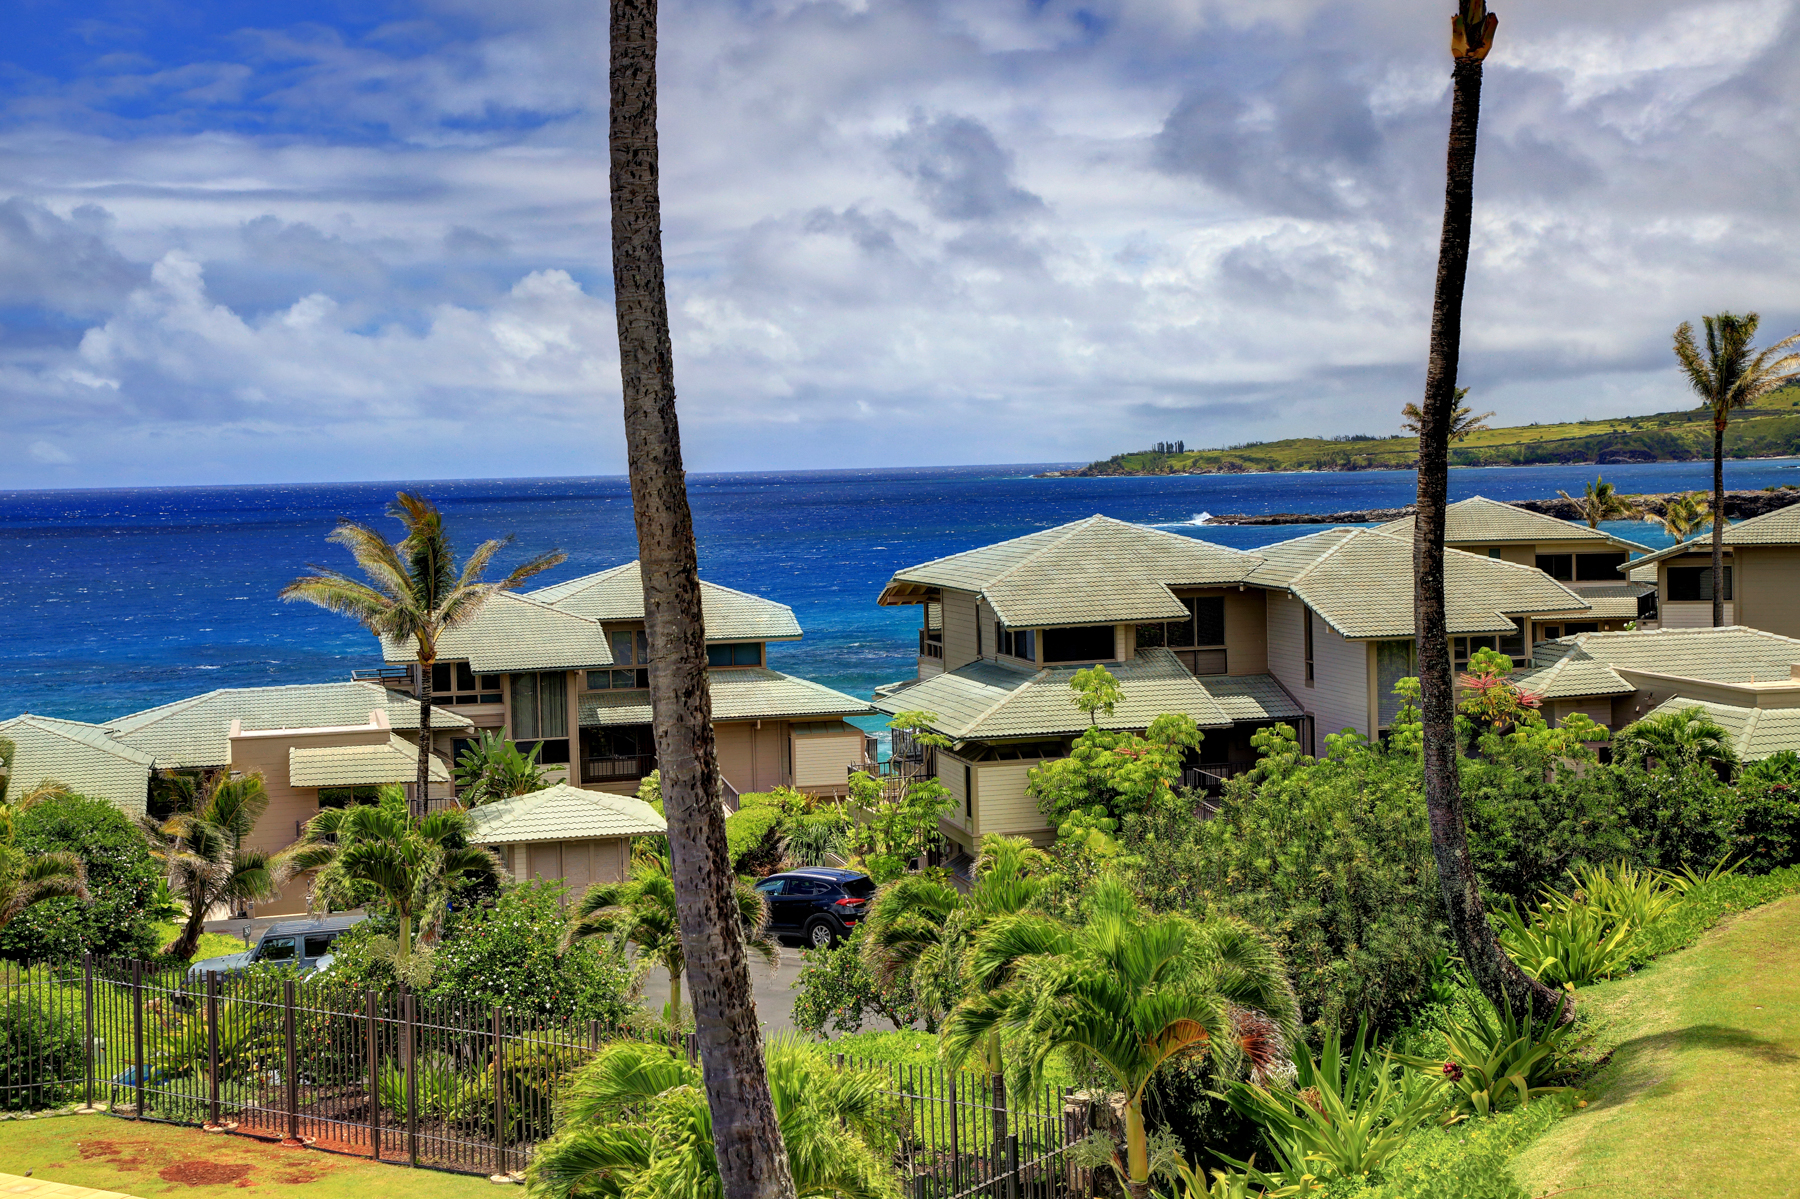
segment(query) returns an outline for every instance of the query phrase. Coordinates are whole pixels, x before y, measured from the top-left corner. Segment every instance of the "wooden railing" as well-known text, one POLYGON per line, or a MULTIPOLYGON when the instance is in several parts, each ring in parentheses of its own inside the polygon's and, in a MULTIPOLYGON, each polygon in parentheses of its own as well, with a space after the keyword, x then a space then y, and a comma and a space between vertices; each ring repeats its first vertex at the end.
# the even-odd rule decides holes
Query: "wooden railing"
POLYGON ((919 656, 939 659, 943 658, 942 634, 930 634, 925 630, 919 630, 919 656))
POLYGON ((595 783, 641 779, 656 769, 656 757, 652 754, 585 758, 581 760, 580 777, 582 783, 595 783))

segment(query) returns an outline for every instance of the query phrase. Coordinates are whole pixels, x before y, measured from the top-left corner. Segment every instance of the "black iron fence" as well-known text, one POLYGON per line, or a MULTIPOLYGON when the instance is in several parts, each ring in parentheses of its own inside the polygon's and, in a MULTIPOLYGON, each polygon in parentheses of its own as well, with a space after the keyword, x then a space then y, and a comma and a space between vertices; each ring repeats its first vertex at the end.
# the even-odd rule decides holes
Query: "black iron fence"
MULTIPOLYGON (((507 1174, 523 1171, 536 1144, 552 1134, 556 1096, 571 1073, 607 1044, 631 1034, 595 1022, 523 1017, 447 998, 355 990, 325 976, 303 979, 191 972, 180 967, 88 957, 77 963, 0 972, 0 1108, 34 1111, 70 1103, 103 1104, 116 1116, 225 1128, 381 1161, 469 1173, 507 1174)), ((909 1180, 910 1199, 1053 1199, 1086 1188, 1066 1164, 1065 1148, 1087 1132, 1087 1105, 1052 1087, 1010 1098, 1002 1078, 839 1056, 836 1066, 879 1072, 900 1112, 896 1165, 909 1180)), ((670 1048, 694 1057, 691 1037, 670 1048)))

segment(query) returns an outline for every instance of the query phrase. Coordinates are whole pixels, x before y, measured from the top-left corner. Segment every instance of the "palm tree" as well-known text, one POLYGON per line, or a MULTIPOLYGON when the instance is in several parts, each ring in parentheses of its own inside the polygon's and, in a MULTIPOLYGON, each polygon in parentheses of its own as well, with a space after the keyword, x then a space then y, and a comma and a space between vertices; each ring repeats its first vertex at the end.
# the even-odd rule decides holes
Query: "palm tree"
MULTIPOLYGON (((984 836, 968 894, 930 875, 905 875, 883 886, 870 907, 862 937, 862 952, 867 969, 884 987, 907 977, 931 1031, 937 1020, 962 994, 967 953, 978 933, 994 918, 1020 913, 1034 906, 1045 888, 1049 858, 1025 837, 984 836)), ((992 1074, 1002 1069, 997 1029, 984 1049, 984 1068, 992 1074)))
POLYGON ((1605 482, 1603 477, 1597 476, 1594 482, 1586 485, 1583 496, 1578 499, 1567 492, 1559 489, 1558 495, 1576 505, 1579 513, 1591 529, 1596 529, 1602 521, 1630 519, 1638 514, 1636 506, 1618 494, 1613 484, 1605 482))
POLYGON ((1691 387, 1711 414, 1714 428, 1712 535, 1713 627, 1724 625, 1723 549, 1724 513, 1723 441, 1732 409, 1744 407, 1791 381, 1800 370, 1800 353, 1786 352, 1800 340, 1798 333, 1758 351, 1752 345, 1760 320, 1758 313, 1739 314, 1724 312, 1702 318, 1707 337, 1704 356, 1696 344, 1692 323, 1682 322, 1674 336, 1674 351, 1691 387))
POLYGON ((1544 1013, 1558 1004, 1556 993, 1525 975, 1502 950, 1487 920, 1470 857, 1459 785, 1456 686, 1453 678, 1445 597, 1445 544, 1449 447, 1453 430, 1464 286, 1467 272, 1483 60, 1491 48, 1498 18, 1486 10, 1484 0, 1461 0, 1451 23, 1453 100, 1448 140, 1445 205, 1431 327, 1428 367, 1420 419, 1416 516, 1414 528, 1415 610, 1425 797, 1437 869, 1448 921, 1464 960, 1492 1002, 1544 1013))
POLYGON ((657 120, 657 0, 610 0, 610 186, 613 271, 627 455, 644 599, 654 731, 682 931, 724 1199, 785 1199, 794 1192, 770 1095, 726 848, 719 767, 713 734, 695 540, 682 460, 662 249, 657 120))
MULTIPOLYGON (((0 930, 26 909, 39 901, 70 896, 85 901, 89 898, 85 880, 85 863, 77 854, 65 852, 38 852, 28 855, 15 847, 16 815, 45 799, 73 793, 59 783, 47 780, 31 792, 16 799, 7 799, 5 790, 0 788, 0 930)), ((0 763, 10 768, 14 746, 10 741, 0 740, 0 763)))
MULTIPOLYGON (((702 1070, 660 1047, 622 1041, 606 1048, 571 1077, 559 1101, 562 1124, 556 1136, 536 1149, 527 1173, 530 1193, 539 1199, 578 1199, 589 1196, 632 1196, 638 1199, 716 1199, 721 1193, 721 1165, 714 1152, 716 1113, 702 1100, 702 1070)), ((834 1071, 818 1050, 786 1035, 769 1044, 765 1062, 772 1108, 787 1155, 787 1170, 798 1196, 811 1199, 901 1199, 892 1168, 892 1123, 875 1075, 867 1071, 834 1071)))
POLYGON ((431 937, 445 913, 453 885, 467 879, 497 878, 502 868, 492 851, 468 844, 471 822, 461 809, 439 810, 420 817, 408 812, 397 802, 322 810, 306 823, 301 839, 289 851, 288 867, 295 872, 318 870, 313 886, 314 910, 358 906, 372 893, 385 902, 398 921, 398 937, 378 948, 393 961, 398 978, 412 985, 423 985, 429 978, 431 962, 428 954, 415 953, 417 941, 431 937))
POLYGON ((420 494, 400 492, 387 511, 407 529, 403 540, 391 544, 373 527, 344 519, 327 538, 349 549, 370 582, 364 582, 315 564, 312 575, 294 580, 278 593, 284 601, 306 601, 355 619, 381 639, 414 643, 418 662, 420 722, 415 802, 419 811, 425 810, 430 766, 432 673, 439 639, 445 631, 472 620, 492 595, 521 586, 527 579, 567 559, 559 550, 541 554, 516 568, 504 579, 491 583, 481 581, 492 557, 512 539, 490 539, 476 548, 458 573, 454 551, 438 509, 420 494))
POLYGON ((208 789, 197 798, 193 809, 162 820, 140 815, 138 825, 148 840, 151 856, 164 864, 170 888, 187 905, 187 916, 180 933, 161 951, 187 962, 196 952, 208 913, 219 903, 252 902, 275 898, 291 875, 286 858, 244 845, 270 803, 260 772, 230 779, 221 772, 213 775, 208 789))
MULTIPOLYGON (((1479 431, 1487 431, 1490 427, 1484 422, 1496 414, 1492 411, 1479 414, 1472 414, 1471 408, 1461 402, 1470 390, 1466 387, 1459 387, 1454 392, 1455 403, 1450 424, 1450 441, 1464 440, 1469 434, 1479 431)), ((1405 431, 1418 434, 1421 428, 1422 414, 1418 404, 1409 401, 1404 405, 1402 426, 1405 431)))
POLYGON ((1663 502, 1663 510, 1660 515, 1647 511, 1642 515, 1645 521, 1656 524, 1678 543, 1684 541, 1696 531, 1712 523, 1712 509, 1710 499, 1701 491, 1673 494, 1663 502))
POLYGON ((1736 764, 1737 756, 1729 732, 1712 720, 1704 708, 1697 705, 1688 708, 1657 713, 1638 720, 1619 732, 1614 740, 1616 755, 1632 757, 1641 762, 1652 758, 1671 766, 1698 763, 1729 766, 1736 764))
POLYGON ((1184 914, 1149 914, 1142 909, 1121 882, 1109 879, 1097 884, 1089 896, 1086 922, 1075 926, 1043 914, 1029 912, 996 918, 977 936, 969 957, 970 992, 952 1012, 943 1038, 942 1054, 957 1065, 997 1030, 1009 1033, 1025 1059, 1019 1070, 1028 1088, 1036 1085, 1050 1056, 1068 1050, 1084 1055, 1125 1095, 1126 1162, 1123 1175, 1132 1199, 1145 1199, 1150 1187, 1148 1143, 1142 1105, 1146 1089, 1164 1063, 1210 1053, 1221 1066, 1236 1067, 1246 1057, 1258 1073, 1279 1060, 1297 1033, 1296 1004, 1279 954, 1262 936, 1235 919, 1197 920, 1184 914))
MULTIPOLYGON (((679 926, 677 898, 667 856, 650 852, 635 857, 628 882, 592 885, 578 903, 563 941, 564 947, 585 938, 605 937, 621 947, 628 944, 636 948, 640 961, 662 965, 668 971, 670 991, 666 1017, 671 1029, 679 1027, 682 1002, 682 981, 686 966, 679 926)), ((739 880, 734 892, 743 944, 772 968, 780 964, 780 946, 768 929, 769 911, 766 898, 747 882, 739 880)))

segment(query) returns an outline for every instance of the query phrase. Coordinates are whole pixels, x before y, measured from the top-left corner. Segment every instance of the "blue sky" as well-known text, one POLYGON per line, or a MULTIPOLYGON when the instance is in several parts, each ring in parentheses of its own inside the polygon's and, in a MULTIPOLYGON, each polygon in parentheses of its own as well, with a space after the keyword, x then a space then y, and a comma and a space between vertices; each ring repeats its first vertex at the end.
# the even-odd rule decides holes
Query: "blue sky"
MULTIPOLYGON (((1420 387, 1441 198, 1449 7, 1402 0, 1021 0, 674 3, 662 20, 665 237, 687 460, 697 471, 1086 459, 1168 438, 1203 446, 1312 433, 1390 432, 1420 387)), ((154 3, 14 1, 0 60, 0 487, 620 473, 624 464, 607 255, 604 6, 587 0, 154 3)), ((1794 1, 1502 3, 1499 43, 1487 73, 1462 382, 1509 423, 1686 406, 1667 346, 1676 323, 1724 307, 1758 309, 1775 336, 1800 321, 1796 238, 1794 1)))

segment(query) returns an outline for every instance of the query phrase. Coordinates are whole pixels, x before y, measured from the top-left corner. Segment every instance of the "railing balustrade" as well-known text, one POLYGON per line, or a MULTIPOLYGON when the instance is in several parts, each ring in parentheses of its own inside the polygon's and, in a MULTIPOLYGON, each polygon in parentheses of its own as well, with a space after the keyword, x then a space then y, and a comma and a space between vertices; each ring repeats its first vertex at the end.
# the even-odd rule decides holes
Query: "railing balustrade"
POLYGON ((654 754, 641 755, 607 756, 583 758, 581 762, 581 782, 588 783, 641 779, 656 769, 656 759, 654 754))

